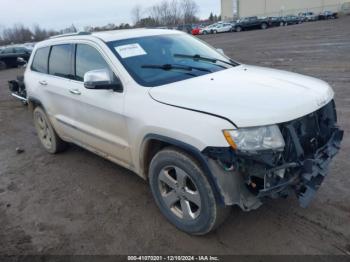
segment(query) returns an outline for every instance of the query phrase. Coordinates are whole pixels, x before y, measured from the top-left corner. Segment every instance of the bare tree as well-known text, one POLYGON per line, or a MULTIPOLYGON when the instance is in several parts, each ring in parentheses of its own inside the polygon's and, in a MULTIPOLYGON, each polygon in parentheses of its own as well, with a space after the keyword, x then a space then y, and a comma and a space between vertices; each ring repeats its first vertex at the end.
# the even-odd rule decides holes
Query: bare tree
POLYGON ((156 4, 149 8, 149 13, 150 17, 160 25, 176 25, 182 23, 192 23, 197 20, 197 15, 199 10, 199 6, 197 4, 194 0, 163 0, 157 4, 156 4))
POLYGON ((197 3, 193 0, 183 0, 181 1, 181 5, 183 12, 183 19, 184 23, 192 23, 196 21, 197 19, 196 17, 199 11, 199 7, 197 3))
POLYGON ((134 25, 137 25, 140 21, 142 18, 142 7, 140 5, 136 5, 136 7, 135 5, 131 12, 132 18, 134 25))

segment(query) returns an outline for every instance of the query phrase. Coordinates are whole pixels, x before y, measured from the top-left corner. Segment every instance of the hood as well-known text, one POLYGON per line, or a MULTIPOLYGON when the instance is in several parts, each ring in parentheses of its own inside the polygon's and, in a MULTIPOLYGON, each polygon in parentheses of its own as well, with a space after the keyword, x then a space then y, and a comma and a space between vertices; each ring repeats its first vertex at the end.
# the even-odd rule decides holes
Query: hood
POLYGON ((330 86, 324 81, 294 73, 254 66, 241 65, 233 68, 183 81, 157 87, 151 88, 149 92, 151 97, 155 100, 162 103, 187 109, 199 111, 222 117, 228 119, 238 127, 249 127, 276 124, 293 120, 306 115, 315 111, 322 107, 333 99, 334 93, 330 86))

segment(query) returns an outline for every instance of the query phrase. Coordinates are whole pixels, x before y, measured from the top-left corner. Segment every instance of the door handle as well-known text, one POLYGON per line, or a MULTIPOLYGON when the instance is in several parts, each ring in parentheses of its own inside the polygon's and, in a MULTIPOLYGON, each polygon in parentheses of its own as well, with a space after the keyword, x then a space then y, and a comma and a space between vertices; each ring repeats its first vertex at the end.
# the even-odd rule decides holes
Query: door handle
POLYGON ((77 89, 70 89, 69 92, 74 95, 81 95, 81 92, 77 89))
POLYGON ((40 83, 39 84, 43 86, 47 86, 48 85, 47 81, 43 80, 38 82, 40 83))

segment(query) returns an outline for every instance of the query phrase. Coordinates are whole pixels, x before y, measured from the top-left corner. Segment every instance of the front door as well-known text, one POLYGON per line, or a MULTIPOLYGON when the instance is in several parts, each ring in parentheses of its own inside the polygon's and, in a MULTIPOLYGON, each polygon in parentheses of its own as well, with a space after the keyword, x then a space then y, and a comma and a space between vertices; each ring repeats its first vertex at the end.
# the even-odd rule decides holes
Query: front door
POLYGON ((111 70, 111 68, 102 54, 95 46, 84 44, 77 44, 75 54, 75 76, 70 85, 70 92, 72 97, 75 101, 74 106, 74 115, 76 130, 74 137, 75 140, 92 149, 97 149, 99 153, 120 163, 128 166, 131 161, 130 148, 128 140, 128 136, 124 114, 124 97, 125 93, 120 93, 109 90, 102 90, 86 89, 84 86, 84 74, 89 71, 100 69, 107 69, 111 70))

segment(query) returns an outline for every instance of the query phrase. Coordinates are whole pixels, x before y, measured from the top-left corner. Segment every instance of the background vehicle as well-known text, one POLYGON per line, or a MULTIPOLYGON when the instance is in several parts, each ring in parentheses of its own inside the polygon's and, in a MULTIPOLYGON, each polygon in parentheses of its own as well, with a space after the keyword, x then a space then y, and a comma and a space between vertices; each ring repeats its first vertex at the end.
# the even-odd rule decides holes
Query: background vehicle
POLYGON ((29 59, 32 51, 22 46, 9 46, 4 48, 4 49, 0 51, 0 69, 3 69, 9 67, 17 67, 17 66, 25 64, 29 59))
POLYGON ((301 21, 300 17, 293 15, 288 15, 282 18, 283 21, 285 26, 289 25, 293 25, 300 24, 302 23, 302 19, 301 21))
POLYGON ((191 33, 193 34, 191 35, 199 35, 201 32, 201 26, 194 26, 191 33))
POLYGON ((184 24, 186 25, 178 25, 176 29, 180 31, 187 32, 185 33, 191 34, 192 32, 192 25, 188 24, 184 24))
POLYGON ((233 30, 237 32, 239 32, 243 30, 258 29, 267 29, 269 25, 269 22, 267 18, 259 18, 255 16, 251 17, 248 17, 238 20, 236 24, 233 26, 233 30))
POLYGON ((217 24, 214 24, 207 26, 200 29, 200 34, 204 34, 204 35, 208 34, 212 34, 213 33, 213 29, 217 26, 217 24))
POLYGON ((303 20, 301 21, 307 22, 316 21, 318 20, 318 16, 313 12, 305 12, 303 13, 299 13, 299 17, 303 20))
POLYGON ((282 17, 269 17, 268 19, 268 23, 270 27, 280 26, 284 26, 285 22, 284 24, 284 21, 282 17))
POLYGON ((338 13, 336 12, 329 11, 325 11, 321 13, 320 13, 318 17, 319 20, 336 19, 338 18, 338 13))
POLYGON ((229 32, 232 32, 233 28, 233 25, 230 23, 220 23, 216 24, 213 28, 212 26, 211 32, 214 34, 219 33, 229 32))

